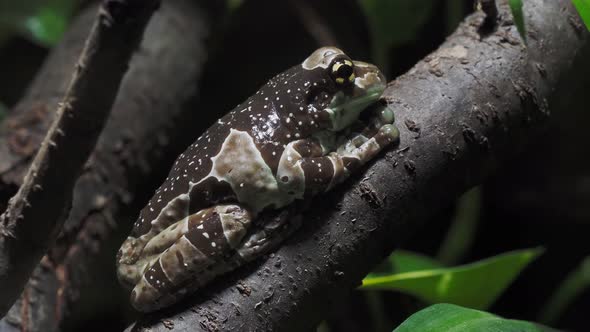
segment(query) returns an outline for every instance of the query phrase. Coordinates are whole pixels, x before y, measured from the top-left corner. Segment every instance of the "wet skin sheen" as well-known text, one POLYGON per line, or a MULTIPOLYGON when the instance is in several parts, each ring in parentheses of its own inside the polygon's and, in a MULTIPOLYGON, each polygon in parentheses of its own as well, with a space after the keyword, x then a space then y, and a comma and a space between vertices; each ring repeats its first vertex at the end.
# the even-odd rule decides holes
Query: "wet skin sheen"
POLYGON ((352 60, 340 50, 332 47, 324 47, 315 51, 302 63, 274 77, 252 96, 214 124, 178 157, 166 180, 158 189, 135 223, 131 234, 122 245, 117 260, 118 277, 122 283, 132 289, 131 302, 139 311, 153 311, 178 301, 185 295, 196 290, 214 278, 262 255, 282 240, 282 236, 252 226, 261 211, 284 208, 295 201, 323 194, 344 180, 385 147, 398 140, 398 132, 393 123, 393 114, 390 109, 372 107, 383 92, 387 81, 375 65, 352 60), (360 112, 371 113, 359 120, 360 112))

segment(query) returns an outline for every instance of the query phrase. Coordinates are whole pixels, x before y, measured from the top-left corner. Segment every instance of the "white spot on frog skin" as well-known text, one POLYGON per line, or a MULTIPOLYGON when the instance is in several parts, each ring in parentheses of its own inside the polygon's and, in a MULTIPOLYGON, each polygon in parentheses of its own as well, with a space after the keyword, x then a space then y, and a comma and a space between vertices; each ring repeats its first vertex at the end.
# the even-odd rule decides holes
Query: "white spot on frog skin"
POLYGON ((142 310, 141 309, 152 304, 154 300, 158 298, 160 294, 143 276, 134 289, 135 297, 132 297, 131 300, 132 304, 138 309, 142 310))
MULTIPOLYGON (((166 206, 161 210, 156 219, 149 221, 152 226, 149 232, 131 241, 127 241, 123 244, 138 248, 143 248, 157 235, 164 229, 180 220, 182 220, 188 215, 189 199, 189 194, 181 194, 168 202, 166 206)), ((126 283, 134 279, 133 284, 139 279, 140 275, 129 275, 125 269, 125 264, 120 264, 118 270, 119 278, 123 279, 126 283)), ((125 257, 126 260, 132 261, 138 259, 134 256, 130 257, 125 257)), ((141 253, 134 250, 126 249, 138 255, 141 253)))
POLYGON ((281 188, 281 191, 287 193, 289 199, 289 202, 295 199, 302 199, 305 191, 305 177, 303 169, 300 162, 302 156, 295 150, 294 145, 297 141, 288 144, 281 156, 277 170, 277 176, 278 182, 281 188))
MULTIPOLYGON (((200 181, 213 177, 228 182, 236 196, 236 204, 218 204, 204 210, 209 214, 213 208, 217 213, 223 232, 208 229, 208 224, 190 225, 200 230, 188 237, 188 202, 182 205, 181 195, 170 200, 164 208, 158 211, 165 202, 162 195, 154 197, 135 227, 140 227, 141 223, 150 223, 151 229, 139 238, 128 238, 121 249, 122 257, 119 261, 118 274, 127 274, 120 279, 137 286, 132 301, 135 307, 143 311, 151 311, 176 301, 185 293, 194 291, 215 277, 259 256, 263 247, 271 243, 279 244, 286 235, 267 234, 263 231, 248 232, 249 226, 259 211, 265 208, 280 208, 303 196, 305 191, 305 174, 301 166, 303 159, 294 147, 302 141, 286 143, 304 134, 317 138, 319 111, 314 106, 303 103, 305 86, 322 86, 326 80, 316 80, 314 75, 292 76, 287 72, 272 80, 253 97, 235 108, 229 115, 216 123, 231 132, 222 138, 222 146, 210 145, 220 133, 208 130, 186 153, 181 155, 183 162, 175 161, 174 178, 169 178, 156 194, 176 194, 175 189, 185 190, 187 180, 200 181), (144 274, 155 263, 160 264, 165 277, 150 276, 149 285, 144 274), (233 129, 237 114, 252 124, 244 126, 244 131, 233 129), (262 151, 266 157, 280 158, 276 170, 271 170, 262 157, 262 151), (204 178, 192 171, 212 167, 204 178), (195 241, 197 248, 190 242, 197 234, 205 237, 195 241), (298 109, 303 112, 290 113, 286 118, 285 113, 298 109), (204 252, 211 253, 216 259, 205 256, 204 252), (264 146, 264 150, 258 150, 257 144, 264 146), (225 251, 229 246, 236 251, 225 251), (225 255, 221 261, 217 255, 225 255), (278 110, 284 112, 278 117, 278 110)), ((343 165, 342 156, 357 158, 361 164, 369 159, 380 147, 368 138, 364 143, 342 147, 342 142, 350 138, 325 129, 327 139, 319 140, 325 158, 319 158, 312 169, 313 179, 307 179, 327 191, 347 176, 349 171, 343 165), (334 177, 326 179, 321 176, 329 176, 331 166, 335 171, 334 177), (324 187, 329 179, 328 189, 324 187)), ((302 63, 301 67, 294 67, 297 75, 307 70, 327 68, 342 51, 332 47, 326 47, 315 52, 302 63)), ((378 73, 363 75, 369 65, 358 64, 362 74, 356 76, 354 98, 364 95, 371 86, 371 82, 379 79, 378 73)), ((320 90, 319 99, 330 101, 331 94, 320 90)), ((337 121, 344 127, 349 121, 337 121)), ((189 183, 189 193, 196 183, 189 183)), ((334 115, 339 110, 332 108, 334 115)), ((202 215, 202 210, 194 215, 202 215)))

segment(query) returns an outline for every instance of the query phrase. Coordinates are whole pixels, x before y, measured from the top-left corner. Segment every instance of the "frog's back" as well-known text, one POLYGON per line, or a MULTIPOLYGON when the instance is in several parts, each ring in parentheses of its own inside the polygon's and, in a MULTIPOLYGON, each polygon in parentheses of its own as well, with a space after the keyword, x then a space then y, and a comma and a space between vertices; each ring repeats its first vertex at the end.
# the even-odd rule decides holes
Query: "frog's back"
MULTIPOLYGON (((266 181, 273 181, 280 158, 290 135, 285 134, 289 131, 280 120, 279 109, 283 108, 283 104, 274 96, 272 100, 265 96, 265 91, 273 89, 272 79, 254 95, 221 118, 209 128, 177 158, 167 178, 142 210, 133 228, 132 236, 138 237, 149 232, 153 221, 157 219, 166 206, 176 198, 184 194, 189 194, 190 205, 189 214, 218 203, 236 201, 235 189, 240 187, 240 179, 233 179, 238 183, 229 183, 227 177, 221 180, 219 173, 225 167, 250 167, 253 177, 261 169, 265 170, 266 181)), ((274 79, 280 78, 282 74, 274 79)))

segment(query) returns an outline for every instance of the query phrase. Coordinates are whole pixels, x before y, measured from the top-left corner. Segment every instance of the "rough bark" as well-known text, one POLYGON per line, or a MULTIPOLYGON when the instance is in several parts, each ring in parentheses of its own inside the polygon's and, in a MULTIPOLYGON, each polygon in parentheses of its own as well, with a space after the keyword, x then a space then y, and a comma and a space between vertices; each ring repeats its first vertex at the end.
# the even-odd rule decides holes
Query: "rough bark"
POLYGON ((155 9, 159 6, 159 1, 117 0, 105 0, 100 8, 84 48, 75 66, 70 84, 56 111, 56 116, 25 176, 23 182, 15 196, 10 199, 6 210, 0 217, 0 303, 0 316, 4 316, 21 292, 33 270, 56 237, 69 213, 73 187, 83 166, 93 149, 107 119, 132 55, 141 41, 144 30, 155 9))
MULTIPOLYGON (((57 329, 69 310, 77 301, 95 267, 99 255, 107 251, 114 262, 114 252, 105 247, 114 228, 119 226, 126 232, 133 223, 129 216, 139 210, 138 201, 143 202, 169 167, 168 162, 185 147, 171 143, 188 142, 185 136, 192 136, 186 127, 194 115, 194 99, 206 54, 205 42, 211 33, 209 17, 221 13, 221 6, 209 6, 202 10, 192 1, 167 0, 146 29, 145 39, 130 64, 130 69, 124 79, 110 117, 93 153, 75 185, 72 209, 60 235, 36 269, 20 299, 0 323, 0 330, 52 331, 57 329)), ((74 64, 83 46, 97 9, 92 6, 78 18, 60 44, 55 48, 25 96, 0 127, 0 191, 3 202, 18 189, 45 132, 49 126, 57 101, 65 94, 74 64)), ((95 84, 107 84, 99 79, 95 84)), ((201 130, 197 124, 193 130, 201 130)), ((121 52, 114 47, 111 51, 121 52)), ((110 68, 115 71, 121 68, 110 68)))
POLYGON ((345 293, 359 285, 363 276, 439 209, 449 204, 468 188, 478 183, 499 164, 506 161, 541 132, 548 118, 552 93, 586 43, 588 35, 569 0, 531 0, 523 2, 528 44, 524 45, 512 20, 506 1, 500 1, 498 27, 485 36, 478 33, 485 16, 482 12, 470 15, 439 49, 421 61, 407 73, 389 84, 384 96, 396 113, 396 121, 401 132, 401 146, 383 155, 366 169, 363 177, 356 177, 326 197, 316 201, 304 215, 304 227, 267 259, 251 265, 223 278, 199 294, 176 306, 143 318, 130 327, 128 331, 308 331, 314 327, 334 303, 342 300, 345 293))

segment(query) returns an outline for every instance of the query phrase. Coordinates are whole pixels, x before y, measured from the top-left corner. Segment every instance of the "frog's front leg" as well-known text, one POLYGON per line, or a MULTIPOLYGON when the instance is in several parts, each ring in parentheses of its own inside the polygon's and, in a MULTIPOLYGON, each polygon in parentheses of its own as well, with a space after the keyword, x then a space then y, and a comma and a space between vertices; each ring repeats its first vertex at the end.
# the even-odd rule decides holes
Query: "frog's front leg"
POLYGON ((133 289, 131 296, 131 301, 134 307, 141 311, 151 311, 168 305, 177 301, 185 293, 187 288, 199 288, 201 281, 205 282, 211 279, 207 274, 210 268, 234 253, 242 241, 252 221, 252 215, 247 208, 234 204, 226 204, 204 209, 181 220, 162 231, 148 242, 143 251, 143 256, 150 257, 144 268, 141 278, 133 289))
POLYGON ((325 156, 317 157, 303 158, 298 162, 304 173, 306 194, 311 195, 330 190, 335 185, 343 181, 359 168, 373 158, 383 149, 393 143, 399 141, 399 132, 393 123, 393 115, 390 109, 384 108, 379 108, 366 126, 360 130, 359 134, 354 135, 350 138, 341 140, 334 151, 325 156))
POLYGON ((314 158, 303 159, 300 164, 304 171, 306 182, 306 192, 312 195, 324 191, 328 191, 335 185, 343 181, 349 177, 351 173, 355 171, 370 160, 384 148, 394 142, 398 140, 399 134, 397 128, 391 124, 386 124, 381 127, 373 137, 367 138, 359 135, 346 143, 347 147, 331 153, 327 156, 314 158))
POLYGON ((375 135, 384 125, 393 125, 395 119, 393 111, 388 107, 380 103, 374 103, 370 108, 365 111, 368 115, 368 119, 364 121, 357 121, 356 127, 352 130, 358 134, 353 135, 342 142, 338 143, 338 149, 348 148, 352 142, 354 148, 358 147, 364 142, 375 135))

